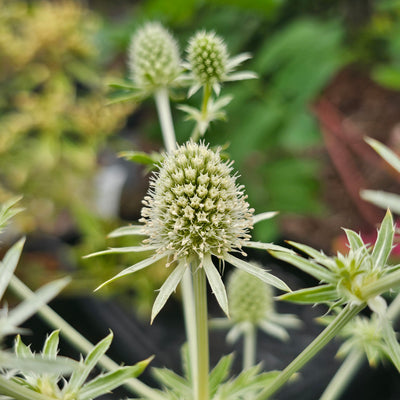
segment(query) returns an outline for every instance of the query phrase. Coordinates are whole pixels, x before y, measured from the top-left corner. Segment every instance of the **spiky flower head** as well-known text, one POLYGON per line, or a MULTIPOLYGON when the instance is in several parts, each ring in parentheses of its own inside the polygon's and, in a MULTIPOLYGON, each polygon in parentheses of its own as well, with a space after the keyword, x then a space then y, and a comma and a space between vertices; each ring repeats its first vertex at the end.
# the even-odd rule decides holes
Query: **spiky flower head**
POLYGON ((234 72, 235 69, 244 61, 251 57, 249 53, 243 53, 231 58, 230 57, 224 40, 213 31, 209 32, 203 30, 196 33, 189 41, 187 49, 187 62, 183 63, 183 66, 190 71, 191 78, 193 82, 189 92, 189 97, 203 86, 211 88, 219 95, 221 82, 249 79, 253 79, 257 77, 255 73, 248 71, 234 72))
POLYGON ((160 253, 166 252, 170 254, 172 260, 184 258, 189 259, 196 257, 203 259, 205 254, 212 254, 220 258, 232 250, 241 250, 243 243, 250 238, 249 232, 252 227, 252 215, 254 210, 250 209, 243 191, 243 187, 236 184, 237 175, 232 175, 232 163, 222 161, 219 152, 210 149, 203 143, 198 144, 190 141, 166 156, 158 172, 154 176, 150 184, 149 194, 145 197, 141 220, 145 225, 144 231, 149 236, 147 240, 148 244, 157 246, 160 253))
POLYGON ((213 32, 200 31, 189 41, 189 45, 187 50, 188 56, 188 60, 191 66, 195 78, 203 85, 211 85, 223 81, 227 71, 228 52, 225 44, 222 38, 218 36, 213 32))
POLYGON ((272 296, 273 296, 272 288, 264 282, 252 275, 242 270, 234 270, 228 281, 227 289, 228 299, 230 306, 230 315, 233 323, 238 323, 247 321, 256 324, 264 320, 269 313, 273 312, 274 309, 272 296))
POLYGON ((130 70, 132 79, 139 89, 147 91, 153 91, 159 88, 170 86, 178 76, 181 70, 178 45, 172 35, 158 22, 150 22, 145 25, 134 34, 132 38, 129 50, 129 59, 128 63, 130 70))

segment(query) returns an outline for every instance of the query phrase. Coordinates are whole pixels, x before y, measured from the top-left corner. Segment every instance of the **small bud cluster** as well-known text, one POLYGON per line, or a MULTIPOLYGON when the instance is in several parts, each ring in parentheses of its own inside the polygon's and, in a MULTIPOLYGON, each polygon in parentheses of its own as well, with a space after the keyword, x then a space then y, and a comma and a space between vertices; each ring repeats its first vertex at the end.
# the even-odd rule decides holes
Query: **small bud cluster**
POLYGON ((169 85, 180 74, 180 60, 178 47, 176 41, 168 31, 159 23, 155 22, 147 24, 136 32, 132 38, 129 53, 129 64, 132 79, 137 86, 143 89, 164 87, 169 85))
POLYGON ((162 165, 151 181, 149 193, 145 198, 141 221, 145 224, 145 231, 148 236, 147 242, 158 247, 158 252, 168 252, 174 260, 182 257, 187 258, 196 256, 203 260, 204 254, 212 254, 223 259, 224 254, 235 249, 241 249, 243 242, 250 238, 249 231, 252 227, 252 215, 254 210, 249 208, 249 204, 245 201, 246 197, 243 193, 243 186, 236 185, 236 176, 231 176, 232 168, 230 163, 223 162, 218 151, 214 152, 202 143, 198 144, 191 141, 180 147, 171 154, 166 156, 162 165))
POLYGON ((268 314, 273 312, 273 295, 271 287, 256 277, 244 271, 235 268, 229 279, 227 288, 228 290, 228 298, 230 309, 230 314, 231 318, 234 323, 249 322, 256 324, 264 320, 268 314))
POLYGON ((213 85, 224 80, 227 70, 228 55, 226 46, 223 40, 213 32, 200 31, 190 40, 187 52, 188 54, 188 60, 195 78, 201 85, 213 85))

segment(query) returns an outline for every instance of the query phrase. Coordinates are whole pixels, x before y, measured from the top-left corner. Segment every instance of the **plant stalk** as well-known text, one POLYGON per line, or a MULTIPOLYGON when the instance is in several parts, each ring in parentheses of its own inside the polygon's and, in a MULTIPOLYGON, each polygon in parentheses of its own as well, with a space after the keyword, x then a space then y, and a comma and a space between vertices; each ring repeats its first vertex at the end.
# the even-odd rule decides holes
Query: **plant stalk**
POLYGON ((159 119, 161 126, 162 133, 165 146, 168 153, 171 153, 176 147, 176 142, 171 112, 169 100, 168 90, 166 88, 162 88, 156 91, 154 96, 159 119))
POLYGON ((356 373, 358 369, 364 361, 364 355, 362 351, 358 350, 353 350, 346 358, 338 370, 333 378, 325 389, 319 400, 335 400, 339 399, 347 387, 349 383, 356 373))
MULTIPOLYGON (((86 354, 90 352, 94 347, 90 342, 69 324, 53 310, 48 305, 44 305, 38 310, 38 314, 52 327, 55 329, 60 329, 60 334, 77 349, 86 354)), ((157 400, 165 400, 159 393, 140 381, 139 379, 131 378, 123 384, 133 392, 141 396, 157 400)), ((23 283, 17 277, 13 276, 10 282, 9 287, 16 295, 22 299, 29 299, 34 293, 23 283)), ((100 366, 109 371, 113 371, 120 367, 120 366, 107 356, 104 355, 98 362, 100 366)))
POLYGON ((250 322, 246 327, 244 334, 243 361, 243 371, 255 365, 256 357, 256 351, 257 333, 257 329, 255 325, 250 322))
POLYGON ((309 361, 338 334, 343 327, 366 306, 365 304, 354 306, 347 304, 344 308, 330 324, 315 338, 313 342, 284 369, 270 385, 259 394, 255 400, 266 400, 277 391, 298 371, 309 361))
POLYGON ((209 349, 208 330, 207 295, 206 276, 203 268, 194 266, 195 270, 193 270, 193 281, 196 321, 197 354, 196 358, 197 360, 197 376, 194 377, 195 381, 194 390, 195 390, 194 397, 195 400, 209 400, 209 349))
MULTIPOLYGON (((202 104, 201 108, 202 120, 206 120, 208 112, 208 103, 210 99, 212 92, 212 88, 207 84, 203 86, 203 97, 202 104)), ((197 124, 196 125, 191 135, 191 139, 196 142, 200 139, 200 131, 197 124)))

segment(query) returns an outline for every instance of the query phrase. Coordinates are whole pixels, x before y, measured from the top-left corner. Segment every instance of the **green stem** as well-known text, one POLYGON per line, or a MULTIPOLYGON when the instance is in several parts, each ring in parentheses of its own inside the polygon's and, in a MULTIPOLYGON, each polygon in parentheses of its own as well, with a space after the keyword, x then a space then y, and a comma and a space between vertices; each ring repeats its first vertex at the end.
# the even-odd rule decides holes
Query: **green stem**
POLYGON ((195 383, 194 387, 195 393, 194 400, 209 400, 209 343, 208 338, 207 303, 207 295, 206 276, 203 268, 195 266, 193 267, 198 269, 193 270, 193 282, 196 318, 197 357, 197 373, 195 376, 195 383))
MULTIPOLYGON (((65 339, 79 350, 86 354, 90 352, 94 347, 92 343, 91 343, 47 305, 44 305, 37 313, 51 326, 55 329, 60 329, 60 333, 65 339)), ((164 400, 164 398, 156 391, 135 378, 130 378, 124 385, 138 395, 156 400, 164 400)), ((15 276, 13 276, 10 282, 9 287, 16 295, 22 299, 29 299, 34 294, 31 290, 15 276)), ((103 356, 98 363, 99 365, 109 371, 113 371, 119 368, 120 366, 107 356, 103 356)))
POLYGON ((161 88, 154 94, 158 114, 161 126, 162 133, 165 146, 168 153, 172 152, 176 147, 176 142, 174 128, 171 113, 168 91, 166 88, 161 88))
POLYGON ((400 287, 400 270, 389 274, 378 279, 377 281, 370 284, 361 290, 361 295, 363 299, 368 299, 384 293, 391 290, 400 287))
POLYGON ((347 304, 345 307, 337 316, 314 340, 311 344, 286 367, 268 387, 261 392, 255 400, 263 400, 267 399, 278 390, 298 371, 309 361, 338 334, 343 327, 366 306, 365 304, 354 306, 347 304))
POLYGON ((334 400, 339 399, 347 387, 349 383, 356 373, 358 369, 364 361, 364 355, 362 351, 358 350, 353 350, 346 358, 345 360, 337 371, 335 375, 328 385, 319 400, 334 400))
POLYGON ((196 312, 193 290, 193 286, 191 270, 188 268, 184 275, 183 279, 181 283, 182 294, 182 298, 184 314, 185 325, 189 349, 191 368, 193 376, 197 375, 196 369, 198 364, 197 359, 196 320, 195 316, 196 312))
POLYGON ((256 351, 257 333, 257 329, 255 325, 250 322, 246 327, 244 334, 243 362, 243 371, 255 365, 256 357, 256 351))
MULTIPOLYGON (((201 108, 202 120, 206 120, 207 119, 208 109, 208 103, 211 97, 212 91, 212 89, 210 85, 207 84, 203 86, 203 95, 202 104, 201 108)), ((196 142, 200 139, 200 131, 197 124, 196 125, 191 135, 191 139, 196 142)))
POLYGON ((54 400, 54 398, 42 394, 34 391, 15 382, 0 375, 0 394, 11 397, 12 399, 19 400, 54 400))

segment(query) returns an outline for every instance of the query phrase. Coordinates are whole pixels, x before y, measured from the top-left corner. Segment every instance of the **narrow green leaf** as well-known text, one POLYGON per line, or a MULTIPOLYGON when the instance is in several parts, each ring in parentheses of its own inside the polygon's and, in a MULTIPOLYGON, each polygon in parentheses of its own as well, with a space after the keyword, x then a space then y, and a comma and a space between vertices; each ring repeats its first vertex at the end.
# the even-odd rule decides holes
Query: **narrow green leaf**
POLYGON ((81 387, 88 377, 90 373, 109 348, 113 339, 113 333, 111 333, 99 342, 87 355, 83 363, 80 364, 80 368, 75 371, 72 375, 68 385, 67 390, 70 393, 74 393, 81 387))
POLYGON ((239 259, 235 257, 230 254, 225 255, 225 260, 236 267, 249 273, 257 277, 268 284, 273 286, 284 291, 290 291, 290 289, 283 281, 261 268, 239 259))
POLYGON ((162 159, 162 157, 159 153, 155 153, 149 154, 144 152, 136 151, 126 151, 118 153, 118 156, 127 160, 130 161, 143 165, 148 165, 152 166, 157 163, 162 159))
POLYGON ((348 229, 344 229, 350 248, 354 251, 356 251, 362 248, 365 248, 366 253, 367 251, 367 250, 361 236, 352 230, 348 229))
POLYGON ((130 226, 121 227, 111 232, 108 236, 108 238, 112 238, 124 236, 139 235, 137 236, 145 235, 142 225, 128 225, 130 226))
POLYGON ((253 225, 257 223, 265 220, 270 219, 277 215, 279 213, 274 211, 275 212, 266 212, 258 214, 253 216, 252 221, 253 219, 253 225))
POLYGON ((108 280, 95 289, 95 291, 96 291, 108 284, 119 278, 132 273, 136 272, 149 266, 164 258, 168 257, 167 256, 166 254, 157 254, 153 256, 139 262, 125 269, 118 274, 116 275, 112 278, 108 280))
POLYGON ((43 353, 44 358, 50 359, 54 359, 57 357, 59 341, 59 330, 55 330, 48 336, 45 342, 42 353, 43 353))
POLYGON ((393 329, 391 322, 385 317, 381 317, 380 319, 382 326, 382 334, 386 344, 389 350, 388 355, 396 368, 400 373, 400 345, 396 338, 396 334, 393 329))
POLYGON ((394 233, 394 228, 392 215, 389 209, 383 220, 380 228, 378 232, 377 240, 376 240, 372 254, 372 257, 374 261, 374 265, 378 268, 383 268, 385 265, 390 254, 392 250, 394 233))
POLYGON ((302 289, 293 292, 282 294, 284 295, 279 296, 279 299, 303 304, 310 304, 325 303, 333 301, 339 298, 335 287, 331 285, 322 285, 310 288, 302 289))
POLYGON ((192 393, 192 388, 190 387, 185 379, 172 371, 166 368, 156 368, 152 370, 152 372, 158 381, 164 386, 171 389, 176 393, 179 394, 180 398, 190 398, 192 393))
POLYGON ((14 343, 14 350, 17 357, 24 358, 33 357, 33 354, 29 347, 27 346, 23 343, 21 338, 20 335, 17 335, 17 336, 14 343))
POLYGON ((361 198, 381 208, 385 209, 389 209, 396 214, 400 214, 400 195, 384 191, 372 190, 362 190, 360 193, 361 198))
POLYGON ((365 138, 366 142, 386 161, 394 168, 400 173, 400 159, 397 155, 396 153, 395 153, 386 146, 378 141, 371 138, 365 138))
POLYGON ((282 246, 276 245, 272 243, 264 243, 260 242, 246 241, 248 242, 244 242, 243 247, 255 248, 257 249, 271 251, 279 251, 287 253, 294 254, 293 250, 287 248, 282 246))
POLYGON ((213 263, 210 255, 205 255, 203 262, 203 267, 207 277, 208 281, 213 292, 220 306, 226 315, 229 317, 229 313, 228 302, 227 296, 224 284, 221 278, 220 274, 216 268, 213 263))
POLYGON ((156 250, 159 246, 145 246, 139 245, 141 246, 133 246, 116 248, 112 248, 105 250, 89 254, 90 255, 86 255, 82 258, 90 258, 92 257, 110 254, 128 253, 133 252, 141 252, 152 251, 156 250))
POLYGON ((17 326, 23 322, 37 312, 42 306, 46 304, 52 299, 70 282, 70 278, 66 277, 49 283, 43 286, 35 292, 34 296, 24 301, 11 310, 6 320, 7 326, 10 329, 17 326))
POLYGON ((317 264, 311 260, 308 260, 298 255, 281 252, 270 252, 273 256, 294 266, 314 277, 320 281, 332 283, 336 280, 329 271, 325 268, 317 264))
POLYGON ((219 386, 228 378, 233 361, 233 354, 229 354, 221 358, 217 364, 210 373, 209 381, 211 398, 214 396, 217 391, 219 386))
POLYGON ((25 238, 22 238, 11 247, 6 253, 0 265, 0 299, 2 298, 12 276, 13 276, 15 269, 17 265, 25 242, 25 238))
POLYGON ((163 307, 173 292, 175 292, 177 286, 181 280, 186 270, 187 266, 186 260, 179 262, 179 263, 171 274, 167 278, 161 287, 159 292, 152 307, 151 322, 152 323, 154 319, 163 307))
POLYGON ((14 207, 17 202, 21 200, 22 196, 18 197, 15 197, 4 203, 0 209, 0 231, 1 233, 3 229, 7 222, 15 215, 22 211, 24 209, 14 207))
POLYGON ((307 245, 291 241, 286 242, 309 256, 318 262, 323 262, 329 259, 325 254, 307 245))
POLYGON ((151 361, 153 357, 151 357, 132 366, 125 367, 121 367, 117 370, 97 377, 82 387, 77 396, 77 400, 87 400, 95 398, 104 394, 110 391, 123 384, 130 378, 135 378, 140 375, 151 361))

